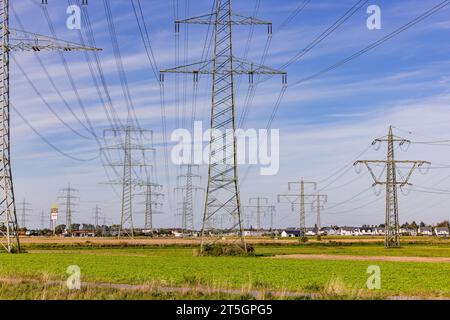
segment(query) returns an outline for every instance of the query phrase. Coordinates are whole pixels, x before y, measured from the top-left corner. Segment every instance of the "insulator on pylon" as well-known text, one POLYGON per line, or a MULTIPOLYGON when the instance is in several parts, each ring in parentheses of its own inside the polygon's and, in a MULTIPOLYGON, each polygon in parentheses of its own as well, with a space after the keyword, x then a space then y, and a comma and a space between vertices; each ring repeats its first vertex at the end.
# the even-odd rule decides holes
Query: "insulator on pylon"
POLYGON ((354 164, 354 168, 356 173, 359 174, 360 174, 361 170, 361 163, 357 162, 355 163, 354 164))
POLYGON ((372 187, 373 191, 375 195, 375 196, 379 196, 380 195, 382 190, 381 191, 381 186, 378 184, 374 184, 372 187))
POLYGON ((404 141, 400 142, 400 149, 404 152, 408 151, 409 148, 411 143, 410 141, 404 141))
POLYGON ((43 5, 47 5, 48 4, 48 0, 42 0, 41 3, 43 5))
POLYGON ((199 79, 199 73, 198 71, 194 71, 193 74, 193 79, 194 83, 198 83, 199 79))
POLYGON ((269 24, 268 25, 268 33, 270 37, 273 33, 273 27, 271 23, 269 24))
POLYGON ((400 187, 401 193, 405 196, 409 195, 409 194, 411 191, 411 189, 406 187, 410 186, 408 185, 400 185, 400 187))
POLYGON ((88 0, 82 0, 82 4, 83 6, 87 6, 88 4, 88 0))
POLYGON ((421 174, 424 175, 428 173, 430 169, 431 165, 431 163, 423 163, 425 164, 418 165, 418 169, 421 174))
POLYGON ((179 22, 175 22, 175 32, 177 35, 180 31, 180 23, 179 22))
POLYGON ((380 141, 377 141, 377 140, 373 142, 372 145, 375 151, 378 151, 379 150, 381 145, 380 141))
POLYGON ((287 78, 287 74, 283 74, 282 77, 282 84, 285 86, 287 86, 288 81, 287 78))
POLYGON ((249 84, 253 84, 254 82, 254 74, 255 73, 251 72, 249 74, 249 84))
POLYGON ((162 72, 161 71, 160 76, 159 78, 161 79, 159 79, 160 83, 164 83, 164 73, 162 72))

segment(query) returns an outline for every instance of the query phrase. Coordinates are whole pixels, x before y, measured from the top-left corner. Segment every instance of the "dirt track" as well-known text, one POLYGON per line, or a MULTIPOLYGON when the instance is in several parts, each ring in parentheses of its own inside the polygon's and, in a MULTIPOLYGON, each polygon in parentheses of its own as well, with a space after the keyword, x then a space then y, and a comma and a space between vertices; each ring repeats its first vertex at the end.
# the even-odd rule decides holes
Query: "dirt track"
POLYGON ((293 255, 279 255, 269 258, 274 259, 291 259, 314 260, 339 260, 362 261, 377 261, 400 262, 410 262, 433 263, 450 263, 450 258, 442 257, 413 257, 391 256, 365 256, 343 255, 337 255, 305 254, 295 254, 293 255))

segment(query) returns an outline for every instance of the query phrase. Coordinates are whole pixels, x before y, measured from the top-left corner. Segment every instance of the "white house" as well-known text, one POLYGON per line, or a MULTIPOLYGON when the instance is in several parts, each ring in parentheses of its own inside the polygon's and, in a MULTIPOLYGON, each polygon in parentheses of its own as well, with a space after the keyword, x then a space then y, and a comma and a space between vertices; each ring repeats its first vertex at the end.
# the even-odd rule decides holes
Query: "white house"
POLYGON ((355 229, 358 229, 354 227, 342 227, 340 228, 339 229, 339 235, 344 236, 348 236, 355 235, 355 229))
POLYGON ((385 235, 385 229, 380 227, 375 227, 373 230, 373 235, 377 236, 381 235, 385 235))
POLYGON ((357 235, 364 236, 370 236, 374 235, 374 228, 368 227, 361 227, 363 228, 359 228, 359 231, 357 235))
POLYGON ((331 228, 333 227, 326 227, 321 229, 321 234, 330 235, 337 235, 339 229, 331 228))
POLYGON ((434 231, 437 237, 438 236, 448 237, 450 234, 449 228, 445 227, 436 227, 435 226, 434 231))
POLYGON ((405 236, 417 236, 417 230, 408 228, 400 228, 400 234, 404 235, 405 236))
POLYGON ((419 234, 421 234, 423 236, 432 236, 433 234, 433 229, 430 227, 419 227, 419 234))

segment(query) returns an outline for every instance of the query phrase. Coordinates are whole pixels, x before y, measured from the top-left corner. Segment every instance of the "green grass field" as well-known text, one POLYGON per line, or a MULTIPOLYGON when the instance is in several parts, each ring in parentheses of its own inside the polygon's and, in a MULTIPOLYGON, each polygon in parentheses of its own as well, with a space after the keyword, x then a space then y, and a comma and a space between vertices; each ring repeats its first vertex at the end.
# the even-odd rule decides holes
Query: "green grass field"
POLYGON ((422 296, 426 297, 443 296, 450 297, 450 263, 362 261, 315 260, 296 260, 270 259, 266 257, 277 254, 330 254, 380 256, 450 257, 450 244, 422 245, 407 245, 400 249, 388 250, 374 244, 332 245, 307 244, 286 246, 257 246, 257 257, 194 257, 191 248, 164 247, 160 248, 71 248, 47 249, 28 247, 28 253, 17 255, 0 254, 0 278, 33 278, 48 277, 52 279, 63 280, 67 278, 66 270, 69 265, 79 265, 82 273, 82 281, 133 284, 143 284, 155 281, 160 284, 181 287, 192 285, 202 285, 236 289, 247 288, 295 292, 317 292, 326 288, 330 281, 338 279, 348 288, 365 290, 368 276, 366 272, 369 265, 378 265, 381 269, 382 289, 371 293, 378 297, 387 295, 422 296))

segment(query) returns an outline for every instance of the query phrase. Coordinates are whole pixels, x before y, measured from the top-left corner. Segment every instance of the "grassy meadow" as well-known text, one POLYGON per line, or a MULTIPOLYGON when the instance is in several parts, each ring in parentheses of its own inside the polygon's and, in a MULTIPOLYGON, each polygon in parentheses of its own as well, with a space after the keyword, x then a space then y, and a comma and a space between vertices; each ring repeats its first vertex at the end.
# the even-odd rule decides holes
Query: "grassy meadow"
POLYGON ((198 257, 193 255, 193 247, 164 246, 160 247, 133 246, 121 247, 70 246, 30 245, 26 246, 27 253, 15 255, 0 254, 0 279, 20 279, 19 283, 2 283, 0 290, 0 298, 16 297, 34 300, 33 291, 39 296, 42 292, 42 280, 36 283, 24 281, 34 279, 50 279, 54 281, 65 281, 68 276, 65 271, 69 265, 76 265, 80 267, 82 281, 88 283, 88 288, 83 288, 84 292, 70 292, 62 287, 54 286, 49 289, 47 298, 52 298, 56 292, 62 292, 62 297, 75 299, 92 297, 116 299, 126 298, 135 299, 198 298, 223 299, 224 294, 179 293, 171 296, 168 289, 159 294, 158 289, 148 290, 125 290, 114 288, 97 288, 96 283, 105 283, 135 285, 151 285, 159 287, 184 288, 189 291, 193 288, 212 288, 228 293, 229 298, 235 298, 250 292, 269 291, 279 293, 309 293, 314 294, 340 290, 343 296, 354 297, 355 294, 372 298, 383 298, 390 296, 450 297, 450 263, 399 262, 385 261, 358 261, 270 258, 275 255, 294 254, 308 254, 364 256, 450 257, 450 244, 445 242, 425 245, 424 243, 408 244, 398 249, 386 249, 376 243, 358 244, 330 243, 326 244, 314 243, 294 245, 272 245, 256 246, 257 255, 253 257, 198 257), (366 271, 369 265, 378 265, 381 269, 381 290, 367 291, 366 282, 369 275, 366 271))

